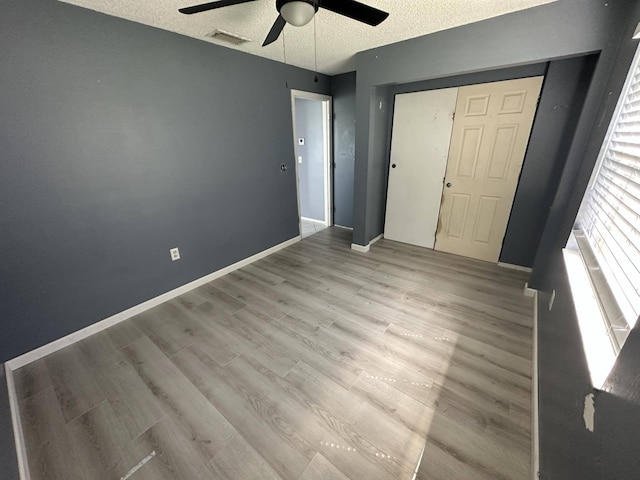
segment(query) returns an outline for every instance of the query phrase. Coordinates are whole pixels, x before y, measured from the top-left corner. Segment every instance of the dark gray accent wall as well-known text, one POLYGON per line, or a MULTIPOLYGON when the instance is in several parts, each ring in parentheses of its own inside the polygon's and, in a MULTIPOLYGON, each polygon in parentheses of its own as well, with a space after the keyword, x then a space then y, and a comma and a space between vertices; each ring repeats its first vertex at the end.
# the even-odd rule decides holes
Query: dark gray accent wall
POLYGON ((367 215, 366 238, 368 242, 383 232, 386 207, 386 194, 388 182, 388 176, 392 120, 393 97, 389 86, 375 87, 375 93, 372 97, 374 114, 373 115, 374 120, 372 134, 372 150, 374 154, 371 158, 368 173, 368 184, 371 189, 371 200, 367 205, 367 215))
POLYGON ((557 295, 550 312, 548 308, 550 296, 549 292, 541 292, 539 299, 539 368, 540 476, 541 480, 564 479, 597 480, 637 480, 640 470, 640 458, 636 453, 636 447, 640 442, 640 331, 637 326, 630 334, 622 350, 606 387, 610 391, 594 391, 592 387, 569 285, 562 259, 558 258, 549 274, 557 295), (586 430, 583 418, 584 396, 594 393, 595 412, 593 433, 586 430))
POLYGON ((348 227, 353 227, 353 201, 354 179, 355 145, 355 105, 356 75, 354 71, 340 75, 331 78, 331 89, 333 100, 333 139, 334 157, 333 180, 333 203, 334 209, 333 220, 336 225, 348 227))
POLYGON ((557 284, 556 297, 551 312, 548 307, 550 298, 549 293, 541 293, 539 299, 539 340, 539 407, 540 465, 541 479, 603 479, 602 470, 598 460, 598 449, 594 435, 587 431, 582 416, 585 395, 592 393, 590 375, 587 367, 568 281, 560 257, 557 272, 564 277, 562 282, 557 284))
POLYGON ((330 94, 330 79, 323 75, 315 84, 314 73, 55 1, 43 0, 4 0, 0 6, 0 216, 0 322, 0 361, 9 359, 298 235, 298 228, 290 88, 330 94), (168 249, 179 246, 183 259, 171 263, 168 249), (291 167, 284 173, 279 170, 283 162, 291 167))
POLYGON ((547 68, 547 64, 546 63, 533 64, 501 69, 491 70, 463 75, 459 75, 394 85, 390 86, 392 95, 414 92, 446 88, 485 83, 522 78, 545 75, 547 68))
MULTIPOLYGON (((388 155, 387 153, 390 147, 390 115, 389 111, 391 98, 390 87, 367 87, 367 112, 371 112, 373 120, 369 125, 370 129, 367 133, 367 142, 371 144, 372 155, 366 169, 358 168, 358 132, 360 128, 356 119, 356 165, 354 181, 354 206, 353 243, 367 245, 369 241, 382 232, 386 193, 388 155), (371 193, 371 201, 366 194, 358 196, 357 192, 364 192, 371 193), (377 234, 371 234, 376 227, 380 230, 377 234)), ((356 95, 356 115, 358 115, 358 100, 360 93, 357 80, 356 95)))
MULTIPOLYGON (((594 80, 607 76, 620 34, 620 27, 634 1, 630 0, 603 2, 596 0, 559 0, 549 4, 363 52, 356 54, 357 78, 356 176, 354 199, 354 243, 365 245, 371 237, 382 231, 368 221, 375 217, 371 211, 374 205, 383 204, 378 197, 379 169, 371 169, 379 155, 372 133, 376 131, 376 119, 373 100, 378 86, 426 80, 529 64, 533 64, 602 51, 601 56, 594 73, 594 80)), ((600 99, 590 90, 584 104, 592 105, 600 99)), ((594 120, 591 109, 587 108, 581 116, 586 123, 594 120)))
POLYGON ((640 328, 634 328, 623 347, 604 391, 595 392, 591 385, 561 250, 565 245, 594 166, 597 156, 638 43, 630 39, 640 16, 640 1, 627 5, 624 18, 620 20, 616 55, 598 59, 598 68, 607 67, 606 75, 594 77, 588 94, 598 98, 596 103, 586 103, 560 177, 558 188, 542 236, 531 279, 541 291, 539 299, 539 327, 540 447, 541 479, 569 478, 630 480, 637 479, 640 471, 640 461, 634 447, 640 443, 640 328), (586 431, 582 417, 584 396, 595 393, 595 427, 593 433, 586 431), (552 289, 556 292, 555 302, 549 311, 548 303, 552 289))
POLYGON ((500 256, 501 262, 528 267, 532 267, 546 220, 557 189, 559 180, 567 155, 572 143, 577 124, 598 59, 598 55, 589 55, 550 62, 545 78, 530 138, 500 256))
POLYGON ((295 144, 298 166, 300 205, 300 213, 302 217, 325 221, 324 200, 325 191, 324 182, 324 165, 323 111, 321 102, 307 99, 295 98, 296 141, 300 138, 304 138, 304 145, 295 144), (303 163, 299 162, 301 156, 303 163))
POLYGON ((576 129, 571 147, 567 153, 564 168, 558 172, 559 179, 556 194, 550 208, 548 218, 545 224, 534 263, 530 282, 533 287, 548 290, 550 285, 546 278, 548 272, 552 271, 557 260, 558 253, 565 245, 594 166, 627 73, 638 43, 631 38, 640 17, 640 1, 622 2, 625 7, 617 24, 617 28, 611 35, 611 41, 606 50, 601 53, 586 98, 583 110, 577 122, 576 129))

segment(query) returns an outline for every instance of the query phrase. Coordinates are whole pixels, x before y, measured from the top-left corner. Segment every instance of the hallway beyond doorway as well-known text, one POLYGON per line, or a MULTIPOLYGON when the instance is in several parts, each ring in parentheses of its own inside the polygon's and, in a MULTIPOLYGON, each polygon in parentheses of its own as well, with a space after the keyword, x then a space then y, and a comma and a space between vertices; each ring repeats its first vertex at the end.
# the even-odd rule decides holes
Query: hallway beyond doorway
POLYGON ((304 238, 308 237, 327 228, 325 224, 302 218, 300 223, 301 227, 301 237, 304 238))

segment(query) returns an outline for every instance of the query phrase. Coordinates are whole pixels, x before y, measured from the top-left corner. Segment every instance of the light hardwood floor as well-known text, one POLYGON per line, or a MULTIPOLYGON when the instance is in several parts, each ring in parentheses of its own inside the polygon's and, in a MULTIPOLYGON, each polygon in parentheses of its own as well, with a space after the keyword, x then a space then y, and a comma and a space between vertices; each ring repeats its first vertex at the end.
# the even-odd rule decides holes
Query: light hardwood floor
POLYGON ((304 219, 300 220, 301 237, 306 238, 327 228, 328 227, 320 223, 304 219))
POLYGON ((489 264, 383 240, 376 243, 367 255, 350 251, 351 232, 331 227, 279 252, 14 372, 32 479, 119 479, 154 451, 155 455, 131 476, 131 480, 194 479, 376 480, 411 479, 424 448, 417 479, 526 479, 530 470, 530 439, 532 302, 522 294, 525 275, 489 264))

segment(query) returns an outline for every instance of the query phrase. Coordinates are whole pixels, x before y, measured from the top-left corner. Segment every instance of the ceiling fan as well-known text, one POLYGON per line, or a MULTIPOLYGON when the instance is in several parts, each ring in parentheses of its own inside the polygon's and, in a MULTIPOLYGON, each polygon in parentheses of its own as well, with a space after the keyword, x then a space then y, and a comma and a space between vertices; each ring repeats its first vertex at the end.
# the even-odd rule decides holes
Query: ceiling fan
MULTIPOLYGON (((311 21, 318 9, 322 8, 372 26, 377 26, 388 17, 388 13, 353 0, 276 0, 276 8, 279 14, 262 45, 266 46, 277 40, 286 23, 296 26, 302 26, 311 21)), ((257 0, 218 0, 211 2, 179 9, 182 14, 193 14, 228 6, 249 2, 257 0)))

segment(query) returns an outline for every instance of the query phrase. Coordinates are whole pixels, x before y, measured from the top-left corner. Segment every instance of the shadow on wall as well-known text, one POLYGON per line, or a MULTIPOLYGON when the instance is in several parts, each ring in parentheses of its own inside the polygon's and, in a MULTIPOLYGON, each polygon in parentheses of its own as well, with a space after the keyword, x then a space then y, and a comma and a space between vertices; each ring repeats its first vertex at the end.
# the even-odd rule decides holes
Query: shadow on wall
POLYGON ((640 442, 640 329, 637 325, 630 334, 604 387, 606 391, 593 390, 571 293, 562 259, 558 256, 550 280, 555 286, 555 298, 551 311, 549 305, 551 293, 539 291, 539 374, 540 396, 540 445, 540 479, 545 480, 561 478, 637 480, 640 470, 640 460, 635 449, 640 442), (584 398, 592 394, 594 399, 593 433, 586 428, 584 398))
MULTIPOLYGON (((584 353, 570 289, 568 283, 562 288, 557 288, 552 310, 548 310, 551 293, 539 292, 538 324, 539 332, 539 395, 540 479, 567 478, 578 478, 586 480, 601 479, 601 469, 596 457, 597 450, 594 435, 587 431, 583 418, 585 397, 593 392, 590 375, 584 353)), ((561 257, 558 257, 560 268, 564 269, 561 257)))
POLYGON ((608 379, 603 391, 595 393, 595 425, 594 432, 599 442, 603 455, 603 472, 611 472, 611 478, 622 479, 637 479, 640 475, 640 459, 635 448, 640 442, 640 333, 639 318, 621 350, 613 370, 608 379))

